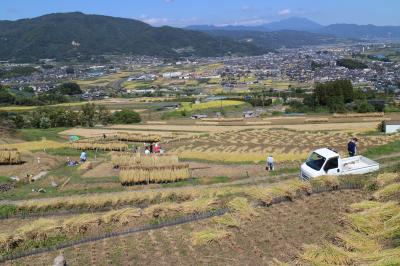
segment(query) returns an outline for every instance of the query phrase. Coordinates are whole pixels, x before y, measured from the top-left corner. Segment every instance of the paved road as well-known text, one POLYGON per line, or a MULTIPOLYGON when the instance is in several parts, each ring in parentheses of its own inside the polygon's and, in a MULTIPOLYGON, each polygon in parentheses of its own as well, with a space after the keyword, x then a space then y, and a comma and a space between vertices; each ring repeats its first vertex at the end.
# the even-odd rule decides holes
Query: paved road
POLYGON ((128 78, 125 78, 121 79, 114 81, 109 84, 113 89, 118 90, 122 89, 122 87, 123 81, 124 83, 127 79, 128 78))

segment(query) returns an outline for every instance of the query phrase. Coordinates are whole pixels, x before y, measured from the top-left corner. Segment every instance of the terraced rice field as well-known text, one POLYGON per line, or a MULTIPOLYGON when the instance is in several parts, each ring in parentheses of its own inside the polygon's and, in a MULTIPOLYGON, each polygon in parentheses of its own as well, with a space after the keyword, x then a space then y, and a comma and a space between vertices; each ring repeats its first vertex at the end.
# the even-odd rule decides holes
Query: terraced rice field
POLYGON ((54 141, 48 140, 42 140, 40 141, 22 142, 4 145, 0 145, 0 149, 3 148, 9 148, 9 149, 13 148, 17 149, 21 151, 31 151, 47 149, 54 148, 59 148, 66 147, 68 143, 62 143, 54 141))
MULTIPOLYGON (((346 153, 347 142, 355 135, 344 132, 328 132, 298 131, 271 129, 267 130, 257 129, 255 130, 247 130, 216 133, 206 136, 192 139, 188 139, 175 143, 169 147, 169 151, 177 154, 182 158, 199 159, 215 161, 240 162, 252 162, 263 161, 268 154, 272 154, 277 161, 303 160, 313 149, 324 147, 330 147, 345 155, 346 153)), ((367 148, 385 144, 400 139, 400 135, 367 135, 359 137, 359 150, 362 151, 367 148)))
POLYGON ((250 220, 244 221, 240 226, 223 229, 212 219, 125 236, 98 241, 44 254, 32 256, 14 261, 13 264, 22 265, 31 265, 32 261, 37 265, 50 265, 54 258, 61 253, 65 256, 69 265, 211 265, 266 265, 275 258, 284 261, 291 261, 300 253, 304 244, 315 243, 321 243, 326 239, 334 236, 340 229, 340 217, 350 204, 362 200, 366 196, 360 191, 340 191, 338 192, 317 194, 297 201, 275 205, 269 208, 261 207, 256 209, 257 215, 250 220), (216 232, 224 231, 228 233, 222 238, 206 244, 195 244, 192 240, 193 232, 202 232, 206 228, 215 228, 216 232))
MULTIPOLYGON (((353 132, 359 133, 371 131, 375 131, 379 123, 375 122, 329 123, 318 124, 312 123, 312 125, 305 123, 304 118, 299 118, 287 119, 285 120, 290 120, 289 124, 280 125, 276 124, 266 125, 238 125, 234 126, 218 125, 210 125, 206 126, 202 125, 179 125, 175 124, 159 125, 151 125, 149 124, 145 125, 141 124, 135 125, 113 125, 106 128, 110 129, 114 129, 160 131, 173 131, 196 132, 221 132, 256 129, 263 129, 263 130, 280 128, 285 129, 303 131, 326 131, 330 130, 334 131, 353 132)), ((279 122, 280 118, 274 119, 272 118, 267 121, 279 122)))
MULTIPOLYGON (((194 133, 178 132, 159 131, 155 130, 153 131, 141 130, 140 128, 137 130, 132 130, 120 129, 122 130, 114 129, 95 129, 77 128, 73 128, 64 131, 59 134, 66 136, 73 135, 81 136, 88 138, 100 137, 104 134, 111 136, 120 133, 124 133, 128 131, 130 134, 147 135, 155 134, 159 135, 164 139, 171 139, 179 137, 184 137, 196 135, 194 133)), ((143 125, 144 128, 148 125, 143 125)))

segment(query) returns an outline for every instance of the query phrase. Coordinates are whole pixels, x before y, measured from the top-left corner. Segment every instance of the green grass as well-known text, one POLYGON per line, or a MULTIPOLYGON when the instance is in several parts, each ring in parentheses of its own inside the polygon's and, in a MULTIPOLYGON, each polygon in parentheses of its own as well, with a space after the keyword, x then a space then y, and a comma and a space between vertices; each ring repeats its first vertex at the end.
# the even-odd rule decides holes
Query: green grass
POLYGON ((8 177, 4 176, 0 176, 0 183, 7 183, 11 181, 12 180, 8 177))
POLYGON ((253 161, 218 161, 210 160, 195 158, 180 158, 180 161, 185 162, 194 162, 205 163, 214 164, 233 165, 244 165, 242 164, 249 165, 259 165, 266 164, 263 162, 256 163, 253 161))
POLYGON ((229 177, 225 176, 215 176, 217 177, 207 178, 191 178, 183 181, 172 183, 163 184, 162 187, 165 188, 183 187, 190 186, 205 185, 205 184, 209 185, 213 184, 224 183, 230 182, 231 180, 229 177))
POLYGON ((230 181, 230 178, 226 176, 215 176, 217 177, 212 177, 212 178, 207 180, 207 184, 225 183, 226 183, 230 181))
POLYGON ((364 156, 373 158, 385 155, 389 155, 395 153, 399 153, 400 151, 400 141, 396 141, 387 144, 370 148, 368 148, 366 152, 363 153, 364 156))
POLYGON ((66 130, 68 128, 52 128, 48 129, 22 129, 17 132, 17 137, 22 139, 26 141, 39 141, 43 139, 44 138, 48 140, 58 141, 62 141, 65 140, 58 133, 66 130))
POLYGON ((151 81, 125 81, 122 85, 123 88, 128 89, 150 89, 153 84, 153 82, 151 81))
POLYGON ((391 172, 395 172, 400 173, 400 158, 397 163, 385 168, 386 171, 391 172))
POLYGON ((13 215, 16 214, 17 210, 17 206, 13 205, 1 205, 0 208, 0 217, 5 217, 5 218, 13 215))
POLYGON ((164 188, 171 188, 180 187, 191 186, 195 186, 200 184, 200 180, 197 178, 191 178, 186 180, 173 183, 170 183, 162 184, 163 189, 164 188))
POLYGON ((286 174, 294 174, 299 172, 300 170, 300 166, 298 167, 288 168, 284 168, 278 169, 274 171, 270 172, 270 175, 275 176, 286 174))
MULTIPOLYGON (((53 156, 61 156, 76 157, 77 161, 82 151, 70 148, 55 148, 53 149, 48 149, 47 148, 46 153, 53 156)), ((109 153, 102 151, 96 151, 98 152, 92 151, 85 151, 87 154, 88 158, 92 160, 97 156, 97 158, 101 158, 106 156, 109 153)))
POLYGON ((125 190, 122 186, 107 188, 100 187, 102 184, 109 183, 119 183, 118 177, 101 177, 93 179, 89 178, 81 178, 81 173, 78 169, 78 167, 69 167, 64 164, 50 171, 44 178, 33 183, 28 183, 20 182, 16 183, 17 186, 13 189, 6 192, 0 193, 0 200, 14 200, 31 199, 61 196, 78 195, 96 193, 120 191, 125 190), (60 190, 51 186, 51 177, 60 177, 58 182, 61 186, 62 181, 70 178, 68 185, 62 190, 60 190), (38 189, 40 188, 46 189, 46 193, 32 192, 33 189, 38 189), (98 186, 94 186, 86 187, 87 184, 98 184, 98 186), (76 185, 71 190, 67 187, 72 185, 76 185), (80 186, 76 186, 77 183, 80 186))

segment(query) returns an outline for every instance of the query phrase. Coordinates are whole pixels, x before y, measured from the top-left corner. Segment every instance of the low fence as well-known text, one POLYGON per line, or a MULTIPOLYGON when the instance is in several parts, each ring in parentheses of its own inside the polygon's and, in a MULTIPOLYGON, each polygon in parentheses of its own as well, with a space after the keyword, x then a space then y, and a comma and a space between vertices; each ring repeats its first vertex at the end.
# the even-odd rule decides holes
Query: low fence
POLYGON ((11 255, 5 256, 0 257, 0 263, 3 263, 7 261, 19 259, 25 257, 54 251, 79 245, 97 241, 105 239, 123 236, 152 230, 164 228, 201 220, 208 219, 214 217, 221 216, 230 211, 226 208, 214 211, 210 211, 198 214, 178 218, 174 220, 160 223, 136 227, 132 228, 119 232, 114 232, 103 234, 105 235, 84 238, 79 240, 72 241, 56 245, 52 247, 47 247, 35 249, 20 253, 11 255))
MULTIPOLYGON (((7 261, 19 259, 25 257, 54 251, 96 241, 138 233, 169 227, 201 220, 209 219, 210 218, 224 215, 230 211, 228 208, 222 208, 217 210, 205 212, 177 218, 174 220, 162 222, 157 224, 153 224, 136 227, 125 230, 124 231, 107 233, 99 236, 88 237, 78 240, 71 241, 59 244, 52 247, 44 247, 23 252, 0 257, 0 263, 3 263, 7 261)), ((357 183, 350 183, 346 184, 342 184, 334 187, 331 186, 327 187, 319 187, 313 188, 312 192, 308 194, 304 192, 296 196, 317 194, 320 193, 344 190, 355 190, 362 189, 364 185, 357 183)), ((267 207, 272 205, 290 201, 294 199, 283 195, 282 197, 275 197, 267 207)))

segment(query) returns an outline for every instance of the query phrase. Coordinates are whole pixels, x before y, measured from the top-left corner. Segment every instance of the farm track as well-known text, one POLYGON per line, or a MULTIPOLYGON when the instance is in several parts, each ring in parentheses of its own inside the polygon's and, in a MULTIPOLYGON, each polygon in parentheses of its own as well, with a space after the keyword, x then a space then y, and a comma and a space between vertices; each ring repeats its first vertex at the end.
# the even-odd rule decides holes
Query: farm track
MULTIPOLYGON (((62 243, 52 247, 48 247, 30 250, 18 254, 0 257, 0 263, 2 263, 34 255, 43 254, 69 248, 74 248, 83 244, 90 244, 92 248, 92 253, 95 249, 94 246, 102 241, 112 238, 116 238, 146 232, 150 233, 158 229, 162 229, 187 224, 198 221, 204 220, 223 215, 231 211, 227 208, 221 208, 214 211, 209 211, 178 218, 174 220, 164 222, 157 224, 152 224, 131 228, 118 232, 112 232, 97 236, 88 237, 78 240, 62 243)), ((357 191, 361 189, 360 185, 344 184, 337 188, 327 187, 321 187, 314 189, 312 193, 307 195, 302 193, 297 195, 295 198, 282 197, 278 197, 272 200, 271 204, 267 205, 258 205, 258 207, 265 208, 269 208, 275 205, 287 202, 295 202, 300 197, 333 192, 331 193, 349 190, 357 191)), ((96 260, 97 256, 92 256, 92 259, 96 260)))

